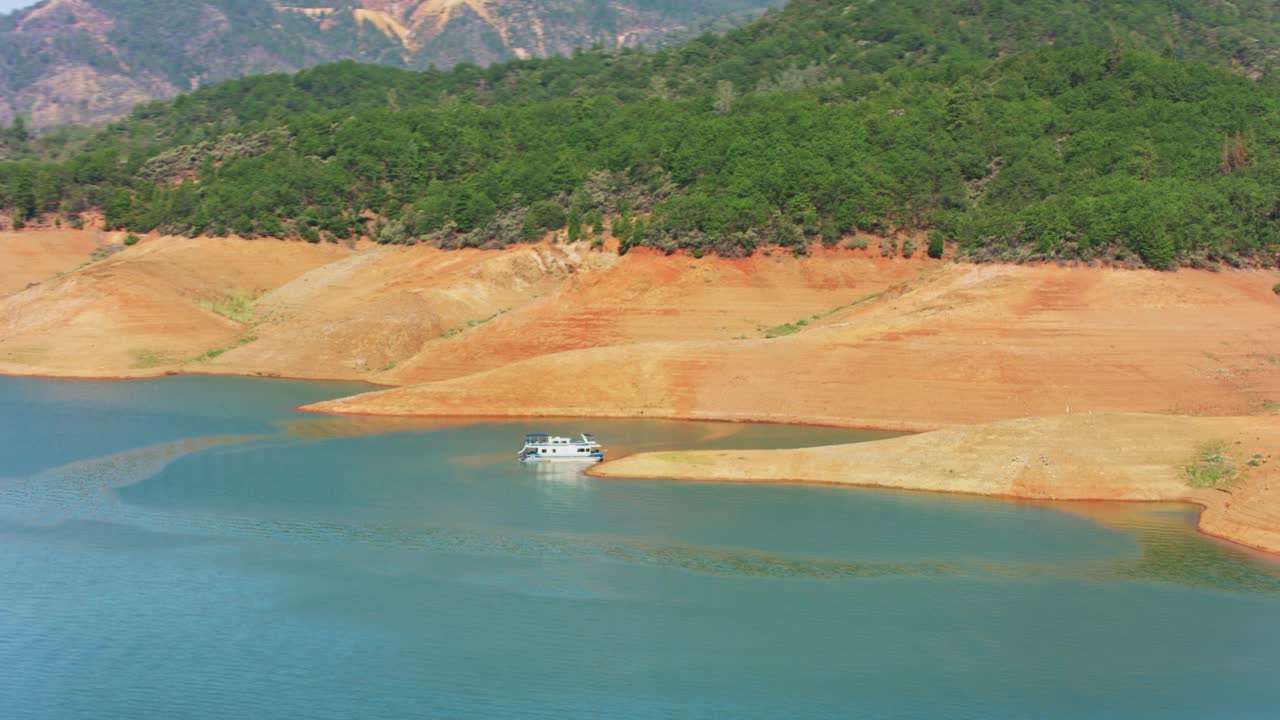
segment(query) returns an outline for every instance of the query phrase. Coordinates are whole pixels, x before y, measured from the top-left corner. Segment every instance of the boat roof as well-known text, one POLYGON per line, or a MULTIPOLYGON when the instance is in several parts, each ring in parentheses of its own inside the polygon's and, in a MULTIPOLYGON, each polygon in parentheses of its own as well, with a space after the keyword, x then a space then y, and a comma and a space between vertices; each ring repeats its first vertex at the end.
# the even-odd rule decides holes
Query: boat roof
POLYGON ((526 435, 525 443, 535 444, 558 443, 580 444, 587 443, 596 443, 594 435, 587 433, 581 433, 579 439, 551 435, 543 433, 531 433, 526 435))

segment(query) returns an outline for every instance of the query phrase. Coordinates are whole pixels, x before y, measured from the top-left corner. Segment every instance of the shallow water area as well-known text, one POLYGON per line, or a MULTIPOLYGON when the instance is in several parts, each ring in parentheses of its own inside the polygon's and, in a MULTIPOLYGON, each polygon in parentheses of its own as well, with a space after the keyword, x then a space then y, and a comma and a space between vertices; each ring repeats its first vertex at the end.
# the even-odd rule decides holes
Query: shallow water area
POLYGON ((789 447, 873 439, 885 435, 835 429, 630 420, 391 420, 303 415, 293 406, 357 391, 352 385, 197 377, 109 383, 0 378, 0 716, 17 718, 256 717, 604 718, 951 717, 1268 718, 1280 702, 1280 565, 1194 533, 1194 509, 1179 505, 1043 504, 830 487, 595 480, 570 467, 522 466, 514 458, 525 432, 596 433, 612 455, 653 449, 789 447))

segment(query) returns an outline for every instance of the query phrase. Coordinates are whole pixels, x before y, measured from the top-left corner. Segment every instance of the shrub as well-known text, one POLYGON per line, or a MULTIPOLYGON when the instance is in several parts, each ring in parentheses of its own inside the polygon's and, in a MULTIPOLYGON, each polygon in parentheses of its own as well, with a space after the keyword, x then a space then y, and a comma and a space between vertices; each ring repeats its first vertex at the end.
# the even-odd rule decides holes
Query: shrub
POLYGON ((124 242, 123 240, 125 246, 132 246, 138 243, 140 239, 137 235, 131 233, 125 237, 124 242))
POLYGON ((931 230, 928 234, 929 242, 927 250, 929 257, 936 259, 941 258, 945 249, 943 233, 938 230, 931 230))
POLYGON ((408 238, 407 229, 405 223, 398 221, 391 221, 381 226, 376 233, 376 242, 383 244, 403 244, 407 242, 408 238))
POLYGON ((536 202, 530 207, 526 217, 533 226, 539 229, 553 231, 565 227, 567 220, 566 212, 559 204, 549 201, 536 202))
POLYGON ((902 248, 902 255, 906 258, 912 258, 917 247, 914 240, 908 238, 904 242, 902 248))
POLYGON ((1278 295, 1280 295, 1280 282, 1277 282, 1273 287, 1273 292, 1278 295))
POLYGON ((838 226, 833 222, 829 220, 823 220, 820 226, 820 230, 823 244, 830 247, 835 245, 839 242, 841 234, 838 226))
POLYGON ((1227 486, 1233 484, 1237 478, 1236 468, 1225 454, 1225 443, 1218 442, 1206 444, 1201 446, 1192 462, 1184 466, 1183 475, 1190 485, 1199 488, 1213 488, 1227 486))

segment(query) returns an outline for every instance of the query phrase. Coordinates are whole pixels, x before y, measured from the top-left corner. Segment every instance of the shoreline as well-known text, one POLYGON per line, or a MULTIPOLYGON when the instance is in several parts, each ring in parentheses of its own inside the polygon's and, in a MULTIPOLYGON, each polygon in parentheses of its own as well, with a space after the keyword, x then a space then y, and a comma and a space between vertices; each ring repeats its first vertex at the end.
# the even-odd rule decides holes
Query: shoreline
MULTIPOLYGON (((1280 419, 1280 323, 1273 271, 1165 273, 1072 267, 944 263, 817 247, 805 257, 692 258, 639 247, 623 256, 591 252, 582 244, 539 243, 486 251, 362 245, 353 247, 217 238, 154 237, 87 263, 85 246, 113 240, 90 231, 0 232, 0 266, 9 294, 0 294, 0 374, 33 378, 119 381, 198 375, 352 383, 354 394, 296 408, 314 414, 469 422, 583 417, 819 427, 924 434, 918 452, 882 457, 878 473, 777 468, 770 479, 918 489, 1033 500, 1055 497, 1068 485, 1068 499, 1202 500, 1205 532, 1254 547, 1280 548, 1280 476, 1222 493, 1192 493, 1177 473, 1214 424, 1272 428, 1280 419), (1132 445, 1163 444, 1167 457, 1148 459, 1163 468, 1154 490, 1148 472, 1092 453, 1117 439, 1078 424, 1046 437, 1042 425, 1144 412, 1148 429, 1128 436, 1132 445), (971 458, 953 471, 969 485, 938 475, 967 450, 966 440, 941 453, 926 446, 938 438, 975 437, 1003 424, 1024 429, 986 444, 1007 466, 971 458), (1025 458, 1037 444, 1072 459, 1061 471, 1078 476, 1070 483, 1025 458), (903 467, 917 475, 915 484, 891 476, 903 467), (1182 434, 1180 444, 1163 443, 1169 431, 1182 434)), ((666 467, 642 476, 733 481, 736 474, 666 467)), ((1279 431, 1255 452, 1280 449, 1279 431)), ((881 449, 899 438, 865 444, 881 449)))
MULTIPOLYGON (((1175 503, 1196 507, 1195 531, 1212 539, 1265 554, 1268 558, 1280 558, 1280 531, 1275 541, 1260 542, 1247 539, 1259 529, 1251 526, 1236 534, 1221 525, 1231 523, 1229 518, 1213 518, 1231 504, 1232 489, 1185 487, 1176 492, 1144 497, 1117 497, 1115 493, 1048 495, 1035 492, 993 492, 964 488, 943 488, 920 485, 883 483, 834 478, 773 476, 765 477, 735 477, 728 465, 710 473, 616 470, 619 464, 630 464, 655 457, 695 455, 699 453, 799 453, 820 448, 802 448, 790 450, 699 451, 651 452, 622 456, 587 469, 584 474, 597 480, 619 479, 726 484, 773 484, 851 488, 983 498, 1013 503, 1078 502, 1175 503)), ((706 413, 688 414, 647 412, 574 414, 552 413, 508 414, 391 414, 372 412, 337 412, 305 405, 294 408, 297 412, 320 416, 395 419, 434 419, 447 422, 506 421, 545 419, 617 419, 775 425, 909 433, 902 437, 921 437, 950 430, 972 430, 975 425, 905 423, 885 420, 830 418, 736 416, 731 413, 706 413)), ((135 374, 60 374, 12 372, 6 368, 0 370, 0 376, 57 380, 114 382, 200 376, 316 382, 352 383, 391 388, 398 386, 347 378, 320 378, 277 373, 201 372, 141 369, 135 374)), ((1168 421, 1224 419, 1176 415, 1158 415, 1168 421)), ((890 442, 899 438, 889 438, 833 447, 864 447, 890 442)), ((1226 418, 1230 420, 1254 420, 1265 424, 1267 417, 1226 418)), ((1020 418, 1012 422, 1034 420, 1038 418, 1020 418)), ((1093 415, 1074 415, 1093 420, 1093 415)))
MULTIPOLYGON (((1272 550, 1211 532, 1200 523, 1202 516, 1211 506, 1202 500, 1190 498, 1162 499, 1146 499, 1091 497, 1080 497, 1067 499, 1032 497, 1013 494, 991 494, 962 490, 946 490, 892 486, 842 481, 782 478, 769 480, 711 479, 692 477, 665 476, 661 478, 599 474, 595 466, 583 472, 595 480, 620 480, 731 485, 739 486, 756 485, 771 485, 823 487, 948 497, 986 499, 1013 504, 1043 505, 1081 503, 1119 503, 1137 505, 1163 504, 1182 505, 1195 508, 1197 517, 1194 530, 1202 536, 1263 554, 1280 563, 1280 549, 1272 550)), ((627 455, 606 462, 613 462, 633 456, 627 455)))
POLYGON ((588 476, 604 479, 655 479, 663 481, 824 485, 972 496, 1010 501, 1105 502, 1179 502, 1198 506, 1197 529, 1202 534, 1272 555, 1280 554, 1280 475, 1275 458, 1265 452, 1280 447, 1280 418, 1197 418, 1135 414, 1064 416, 1019 419, 846 445, 781 450, 648 452, 611 460, 586 470, 588 476), (1208 444, 1227 443, 1237 473, 1220 487, 1192 487, 1184 470, 1208 444))
MULTIPOLYGON (((514 420, 596 419, 609 420, 659 420, 673 422, 698 422, 759 425, 776 425, 916 434, 963 426, 958 423, 926 423, 881 419, 793 416, 789 415, 773 416, 710 412, 689 414, 648 412, 644 410, 611 413, 606 411, 583 413, 556 412, 518 413, 390 413, 365 410, 338 410, 316 407, 332 401, 323 401, 294 407, 295 411, 314 415, 334 417, 360 417, 417 419, 514 420)), ((338 376, 331 377, 259 371, 255 372, 196 372, 176 370, 171 368, 139 369, 134 373, 107 372, 98 374, 91 371, 77 372, 20 371, 0 366, 0 377, 26 378, 52 380, 124 382, 172 377, 221 377, 331 383, 345 383, 372 386, 370 392, 405 387, 391 382, 338 376)))
MULTIPOLYGON (((373 380, 338 376, 326 377, 299 374, 295 375, 264 371, 256 372, 198 372, 180 371, 169 368, 142 368, 137 370, 136 374, 122 374, 115 371, 99 374, 86 373, 34 372, 14 371, 0 366, 0 377, 28 378, 50 380, 124 382, 139 380, 150 380, 168 377, 198 377, 202 376, 297 381, 325 383, 342 383, 371 386, 374 393, 378 388, 389 389, 400 386, 394 384, 373 380)), ((296 410, 311 413, 317 412, 299 406, 296 410)), ((376 415, 370 412, 362 415, 376 415)), ((332 415, 335 413, 322 413, 332 415)))
MULTIPOLYGON (((839 418, 822 419, 799 416, 768 417, 755 415, 739 416, 729 413, 666 414, 641 411, 627 412, 610 412, 606 411, 586 412, 551 411, 532 413, 463 413, 455 412, 391 413, 366 410, 342 410, 322 407, 333 401, 324 401, 296 407, 297 411, 311 414, 336 417, 366 417, 420 419, 450 419, 545 420, 568 419, 632 420, 658 420, 670 422, 698 422, 755 425, 775 425, 914 434, 957 427, 962 425, 853 418, 843 421, 839 418)), ((308 379, 280 377, 279 379, 308 379)), ((386 386, 393 389, 400 386, 386 386)))

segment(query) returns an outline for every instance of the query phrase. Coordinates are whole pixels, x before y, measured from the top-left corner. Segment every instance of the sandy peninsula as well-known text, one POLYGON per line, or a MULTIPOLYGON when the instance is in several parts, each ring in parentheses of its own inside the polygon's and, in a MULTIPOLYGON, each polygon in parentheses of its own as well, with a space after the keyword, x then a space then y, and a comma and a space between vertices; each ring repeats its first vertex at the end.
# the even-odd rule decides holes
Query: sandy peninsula
POLYGON ((600 477, 745 482, 801 482, 891 488, 1043 500, 1179 501, 1201 505, 1200 529, 1210 534, 1271 552, 1280 552, 1280 417, 1198 417, 1113 413, 1027 418, 942 430, 867 443, 787 450, 663 452, 638 454, 599 465, 588 473, 600 477))
POLYGON ((849 448, 752 455, 749 463, 711 455, 642 456, 603 466, 600 473, 705 479, 837 482, 1036 498, 1188 500, 1205 506, 1205 531, 1276 552, 1280 520, 1269 464, 1248 462, 1273 451, 1280 404, 1280 298, 1272 289, 1280 275, 1272 270, 1151 272, 1096 267, 984 265, 878 255, 878 251, 816 247, 802 258, 775 251, 743 259, 697 258, 636 249, 623 256, 583 244, 540 243, 493 250, 322 244, 265 239, 148 237, 126 248, 119 233, 52 230, 0 234, 0 373, 70 377, 124 377, 207 373, 366 381, 386 389, 308 406, 313 412, 390 416, 642 417, 790 423, 941 432, 849 448), (1233 458, 1238 475, 1217 489, 1192 488, 1182 470, 1209 443, 1238 441, 1251 455, 1233 458))

